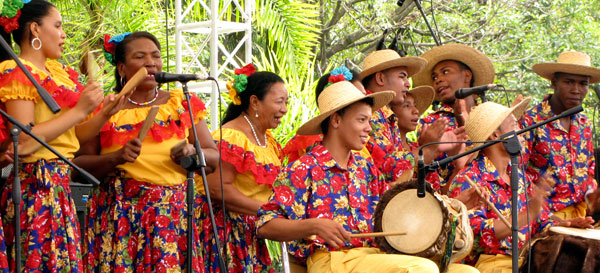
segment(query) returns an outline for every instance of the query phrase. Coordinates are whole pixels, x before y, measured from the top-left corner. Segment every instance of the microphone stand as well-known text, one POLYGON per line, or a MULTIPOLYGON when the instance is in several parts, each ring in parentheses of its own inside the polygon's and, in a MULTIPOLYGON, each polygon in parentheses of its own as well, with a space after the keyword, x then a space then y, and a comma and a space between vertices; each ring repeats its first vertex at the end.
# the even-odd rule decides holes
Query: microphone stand
POLYGON ((221 254, 221 246, 211 201, 210 194, 207 182, 205 169, 206 165, 205 159, 199 142, 194 122, 194 117, 191 104, 187 81, 181 81, 182 87, 188 107, 194 140, 193 144, 196 151, 196 154, 192 156, 182 158, 180 164, 187 172, 187 209, 188 207, 187 221, 188 225, 187 230, 187 264, 188 272, 193 272, 192 262, 193 258, 193 236, 194 232, 193 227, 193 205, 195 197, 194 182, 194 171, 200 170, 208 203, 211 225, 214 231, 213 234, 217 250, 217 257, 221 272, 223 273, 227 272, 224 260, 221 254))
POLYGON ((427 21, 427 17, 424 12, 420 2, 419 0, 414 0, 414 2, 416 5, 416 6, 420 12, 423 17, 428 28, 432 35, 437 46, 441 46, 442 44, 440 40, 435 33, 432 28, 428 20, 427 21))
POLYGON ((70 161, 44 141, 31 132, 31 128, 34 124, 24 125, 1 109, 0 110, 0 114, 14 125, 10 128, 10 133, 13 143, 14 154, 13 157, 13 186, 12 193, 14 209, 15 251, 15 272, 21 272, 21 243, 20 238, 21 234, 20 219, 21 189, 21 185, 19 175, 19 163, 18 146, 20 133, 23 132, 30 136, 43 146, 54 154, 80 174, 87 181, 95 185, 99 185, 100 183, 96 178, 70 161))
MULTIPOLYGON (((518 237, 518 187, 519 183, 518 172, 518 157, 521 150, 521 146, 518 140, 517 135, 527 132, 561 118, 570 116, 583 111, 583 106, 578 106, 565 111, 562 113, 546 120, 532 125, 518 131, 512 131, 502 135, 499 139, 490 141, 480 146, 454 156, 451 156, 439 161, 435 161, 430 164, 423 167, 424 170, 418 170, 418 184, 424 183, 424 178, 427 173, 432 171, 441 166, 444 166, 461 157, 477 152, 497 143, 503 143, 506 150, 510 156, 512 169, 511 174, 511 191, 512 195, 511 199, 512 229, 512 273, 518 273, 518 258, 519 254, 518 237)), ((422 149, 427 145, 423 145, 419 150, 420 155, 422 149)))

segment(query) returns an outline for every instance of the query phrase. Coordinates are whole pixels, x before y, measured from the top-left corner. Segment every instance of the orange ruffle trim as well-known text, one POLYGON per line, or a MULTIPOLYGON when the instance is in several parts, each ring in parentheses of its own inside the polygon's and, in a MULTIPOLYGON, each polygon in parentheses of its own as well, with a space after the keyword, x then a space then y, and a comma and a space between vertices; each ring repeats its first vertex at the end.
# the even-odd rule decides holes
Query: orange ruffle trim
MULTIPOLYGON (((181 139, 186 138, 186 131, 193 126, 190 120, 187 103, 183 98, 183 93, 179 90, 172 90, 171 97, 167 103, 160 105, 158 114, 153 125, 149 131, 148 136, 152 137, 154 141, 159 143, 175 136, 181 139)), ((105 148, 115 145, 123 145, 129 140, 137 137, 143 123, 150 107, 139 108, 122 110, 111 118, 103 127, 100 132, 101 146, 105 148)), ((206 117, 206 109, 205 104, 197 97, 191 94, 190 99, 195 120, 194 124, 206 117)))
MULTIPOLYGON (((55 61, 47 61, 46 66, 52 75, 52 78, 42 71, 33 67, 29 62, 22 60, 26 68, 31 71, 34 78, 39 84, 47 90, 61 108, 73 108, 79 100, 80 93, 84 87, 79 83, 78 78, 79 74, 74 70, 55 61)), ((17 82, 31 88, 35 87, 20 68, 16 66, 15 61, 5 61, 0 66, 0 88, 17 82)), ((34 88, 34 94, 25 90, 13 90, 8 94, 0 94, 2 101, 13 99, 32 99, 37 102, 39 96, 34 88)))

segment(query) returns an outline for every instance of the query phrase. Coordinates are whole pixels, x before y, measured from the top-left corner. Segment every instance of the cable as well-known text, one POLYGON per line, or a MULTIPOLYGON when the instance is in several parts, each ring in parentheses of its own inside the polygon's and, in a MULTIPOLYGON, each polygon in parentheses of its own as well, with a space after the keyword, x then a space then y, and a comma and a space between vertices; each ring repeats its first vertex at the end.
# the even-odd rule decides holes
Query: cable
MULTIPOLYGON (((221 199, 223 214, 223 220, 224 240, 222 257, 224 257, 225 264, 227 264, 226 258, 225 254, 227 253, 227 243, 228 235, 226 231, 226 224, 228 216, 226 212, 224 190, 224 185, 222 177, 223 176, 222 169, 222 153, 220 147, 219 148, 219 172, 221 191, 221 199)), ((217 87, 218 94, 219 116, 219 146, 222 144, 223 139, 222 134, 222 123, 221 125, 222 117, 222 112, 220 111, 222 108, 222 100, 220 88, 219 84, 217 79, 215 79, 215 83, 217 87)))
POLYGON ((439 29, 438 30, 437 19, 436 21, 435 16, 434 9, 433 0, 430 0, 431 10, 431 12, 435 28, 438 36, 441 42, 441 37, 439 29))

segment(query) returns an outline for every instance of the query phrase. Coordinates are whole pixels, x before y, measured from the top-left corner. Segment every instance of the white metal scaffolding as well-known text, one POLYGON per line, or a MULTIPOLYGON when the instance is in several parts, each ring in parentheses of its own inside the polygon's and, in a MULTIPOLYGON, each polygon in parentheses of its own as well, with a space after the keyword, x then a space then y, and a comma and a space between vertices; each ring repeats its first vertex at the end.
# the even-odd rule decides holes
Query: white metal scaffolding
MULTIPOLYGON (((253 0, 191 0, 187 1, 175 0, 176 60, 176 73, 203 73, 211 76, 216 79, 226 70, 240 67, 252 61, 252 37, 251 26, 253 10, 253 0), (236 42, 235 48, 226 47, 223 42, 227 36, 243 32, 243 37, 236 42), (196 21, 191 13, 199 9, 204 10, 208 17, 203 21, 196 21), (242 18, 237 22, 224 20, 223 18, 232 16, 224 16, 226 12, 233 10, 242 18), (243 50, 243 63, 239 63, 239 54, 243 50), (207 55, 209 60, 207 67, 206 63, 207 55)), ((194 82, 188 84, 190 91, 210 94, 210 99, 205 102, 209 110, 210 118, 209 122, 212 130, 217 129, 219 123, 218 90, 215 82, 194 82)), ((219 86, 226 93, 225 82, 220 79, 219 86)))

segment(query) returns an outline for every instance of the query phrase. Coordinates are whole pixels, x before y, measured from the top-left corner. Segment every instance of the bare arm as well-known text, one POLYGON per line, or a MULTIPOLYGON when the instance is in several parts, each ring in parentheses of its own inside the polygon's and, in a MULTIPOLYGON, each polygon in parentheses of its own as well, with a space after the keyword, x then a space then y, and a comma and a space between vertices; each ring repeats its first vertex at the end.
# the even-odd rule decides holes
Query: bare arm
MULTIPOLYGON (((98 135, 98 133, 102 127, 109 119, 113 115, 123 108, 126 101, 126 97, 121 97, 119 102, 116 106, 109 109, 103 107, 99 112, 90 119, 75 126, 75 128, 77 137, 80 143, 85 143, 98 135)), ((112 103, 115 99, 115 94, 110 94, 105 97, 103 105, 108 105, 112 103)))
MULTIPOLYGON (((246 196, 236 188, 233 184, 235 177, 238 173, 234 166, 227 162, 222 162, 222 170, 223 190, 226 197, 225 202, 227 211, 228 210, 239 213, 256 216, 259 208, 264 203, 246 196)), ((221 201, 223 197, 221 194, 220 174, 218 166, 212 174, 207 175, 207 179, 211 196, 215 200, 221 201)))
POLYGON ((351 233, 347 231, 338 223, 330 219, 322 219, 316 218, 300 220, 292 220, 280 218, 276 218, 271 220, 258 229, 258 236, 264 238, 279 241, 290 241, 302 239, 313 235, 317 235, 323 239, 328 244, 336 248, 343 246, 344 242, 351 240, 350 235, 351 233))
POLYGON ((84 169, 89 172, 97 178, 101 179, 106 176, 109 172, 113 171, 116 166, 128 162, 134 162, 141 151, 141 142, 139 139, 135 138, 128 141, 123 148, 111 153, 99 155, 100 147, 100 138, 98 136, 82 145, 73 162, 84 169))
MULTIPOLYGON (((97 84, 92 82, 83 90, 77 103, 76 106, 53 118, 44 122, 35 125, 32 130, 33 133, 44 138, 48 142, 52 141, 77 124, 81 121, 99 105, 103 98, 102 91, 97 84)), ((7 113, 13 116, 20 122, 24 124, 28 124, 34 122, 35 114, 35 102, 28 100, 10 100, 5 102, 7 113)), ((20 137, 24 141, 30 138, 27 134, 22 133, 20 137)))
MULTIPOLYGON (((205 169, 206 173, 209 174, 215 171, 218 167, 219 155, 216 145, 211 135, 207 125, 206 120, 200 120, 195 126, 198 136, 200 145, 205 158, 206 164, 207 165, 205 169)), ((189 143, 194 143, 194 136, 190 129, 189 135, 188 139, 189 143)))

